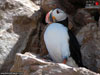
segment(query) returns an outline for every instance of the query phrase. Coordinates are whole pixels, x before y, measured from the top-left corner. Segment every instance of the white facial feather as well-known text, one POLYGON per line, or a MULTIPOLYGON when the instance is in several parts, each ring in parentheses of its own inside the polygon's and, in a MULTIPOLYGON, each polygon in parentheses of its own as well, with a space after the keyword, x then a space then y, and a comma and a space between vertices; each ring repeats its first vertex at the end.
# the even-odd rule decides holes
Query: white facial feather
POLYGON ((65 20, 68 16, 65 12, 58 8, 57 7, 54 11, 53 9, 52 16, 54 16, 55 17, 57 21, 61 21, 65 20))

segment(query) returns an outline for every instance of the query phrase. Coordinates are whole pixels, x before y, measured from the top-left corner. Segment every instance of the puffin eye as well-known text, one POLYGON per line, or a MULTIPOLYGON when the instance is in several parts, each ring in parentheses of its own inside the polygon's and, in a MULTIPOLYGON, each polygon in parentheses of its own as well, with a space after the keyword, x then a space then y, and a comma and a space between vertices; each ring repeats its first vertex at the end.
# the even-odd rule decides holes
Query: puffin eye
POLYGON ((61 13, 57 10, 57 12, 56 10, 57 14, 61 13))

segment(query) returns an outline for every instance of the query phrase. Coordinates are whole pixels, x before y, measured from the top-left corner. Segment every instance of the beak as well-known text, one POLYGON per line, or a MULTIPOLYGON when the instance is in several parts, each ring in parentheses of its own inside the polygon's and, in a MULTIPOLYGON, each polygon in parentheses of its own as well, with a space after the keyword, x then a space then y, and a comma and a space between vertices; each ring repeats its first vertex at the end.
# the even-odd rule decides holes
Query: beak
POLYGON ((46 23, 49 23, 49 14, 48 12, 45 19, 46 23))
POLYGON ((56 20, 55 16, 52 16, 53 22, 57 21, 56 20))
POLYGON ((45 19, 46 23, 51 24, 52 22, 50 20, 50 15, 52 11, 51 11, 49 12, 48 12, 45 19))

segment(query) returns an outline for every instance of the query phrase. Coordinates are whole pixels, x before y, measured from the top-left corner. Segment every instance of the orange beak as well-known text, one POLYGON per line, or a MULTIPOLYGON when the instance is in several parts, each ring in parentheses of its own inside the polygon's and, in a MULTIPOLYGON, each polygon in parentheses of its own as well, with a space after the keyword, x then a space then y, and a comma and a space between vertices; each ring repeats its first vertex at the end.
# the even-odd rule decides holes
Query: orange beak
POLYGON ((55 22, 55 18, 56 20, 55 16, 52 16, 53 22, 55 22))

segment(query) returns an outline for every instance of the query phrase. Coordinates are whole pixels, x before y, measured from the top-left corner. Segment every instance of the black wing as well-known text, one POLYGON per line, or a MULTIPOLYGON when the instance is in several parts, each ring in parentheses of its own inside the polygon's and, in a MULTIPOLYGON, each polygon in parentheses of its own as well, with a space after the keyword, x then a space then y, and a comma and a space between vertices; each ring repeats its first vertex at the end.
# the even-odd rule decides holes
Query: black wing
POLYGON ((76 64, 78 64, 79 67, 84 67, 82 63, 82 58, 80 50, 80 46, 75 36, 71 30, 68 30, 69 36, 70 37, 69 44, 71 53, 71 57, 75 60, 76 64))

